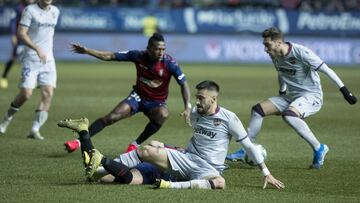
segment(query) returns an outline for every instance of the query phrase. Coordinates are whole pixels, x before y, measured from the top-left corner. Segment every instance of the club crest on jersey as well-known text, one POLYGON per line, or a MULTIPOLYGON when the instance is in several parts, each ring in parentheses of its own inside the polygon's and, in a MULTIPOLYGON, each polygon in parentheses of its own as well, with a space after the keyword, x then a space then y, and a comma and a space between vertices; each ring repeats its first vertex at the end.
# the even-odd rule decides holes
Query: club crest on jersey
POLYGON ((292 58, 289 58, 289 62, 292 64, 295 64, 296 63, 296 59, 294 57, 290 57, 292 58))
POLYGON ((222 122, 222 120, 218 119, 214 119, 213 122, 214 126, 219 126, 222 122))

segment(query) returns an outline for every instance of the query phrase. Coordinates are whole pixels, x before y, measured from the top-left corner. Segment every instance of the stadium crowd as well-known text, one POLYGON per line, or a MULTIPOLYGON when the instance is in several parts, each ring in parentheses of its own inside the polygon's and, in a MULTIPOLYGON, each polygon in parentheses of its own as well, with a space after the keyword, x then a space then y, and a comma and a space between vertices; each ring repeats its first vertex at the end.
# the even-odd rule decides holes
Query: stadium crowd
MULTIPOLYGON (((73 0, 58 0, 54 3, 59 6, 69 6, 84 7, 88 6, 119 7, 144 7, 144 5, 149 8, 180 8, 187 7, 208 8, 231 7, 229 8, 250 7, 277 8, 282 8, 292 10, 315 11, 326 11, 330 12, 335 11, 339 12, 352 11, 360 11, 360 0, 81 0, 77 1, 73 0)), ((8 6, 17 5, 21 0, 0 0, 0 6, 8 6)))

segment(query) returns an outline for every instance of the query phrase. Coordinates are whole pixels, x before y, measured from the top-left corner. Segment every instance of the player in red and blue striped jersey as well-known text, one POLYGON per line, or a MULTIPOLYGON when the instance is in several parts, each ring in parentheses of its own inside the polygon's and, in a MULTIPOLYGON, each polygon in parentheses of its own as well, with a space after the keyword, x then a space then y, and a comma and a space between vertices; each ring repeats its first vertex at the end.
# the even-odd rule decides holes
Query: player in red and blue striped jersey
MULTIPOLYGON (((88 48, 79 44, 72 44, 73 53, 86 54, 105 61, 129 61, 134 63, 136 67, 137 73, 136 83, 133 88, 128 97, 119 103, 111 112, 92 123, 89 128, 89 135, 93 136, 99 132, 107 126, 112 124, 122 119, 127 118, 141 111, 150 119, 144 130, 135 141, 128 145, 127 152, 135 149, 148 138, 159 130, 169 115, 166 103, 171 75, 175 78, 180 87, 184 105, 184 111, 180 114, 185 117, 186 124, 190 125, 190 119, 189 117, 191 108, 190 97, 190 91, 184 74, 175 60, 169 55, 165 53, 165 40, 161 34, 155 33, 149 38, 148 42, 147 49, 142 51, 136 50, 121 52, 116 52, 100 51, 88 48)), ((75 151, 80 145, 79 139, 65 142, 66 149, 70 152, 75 151)))

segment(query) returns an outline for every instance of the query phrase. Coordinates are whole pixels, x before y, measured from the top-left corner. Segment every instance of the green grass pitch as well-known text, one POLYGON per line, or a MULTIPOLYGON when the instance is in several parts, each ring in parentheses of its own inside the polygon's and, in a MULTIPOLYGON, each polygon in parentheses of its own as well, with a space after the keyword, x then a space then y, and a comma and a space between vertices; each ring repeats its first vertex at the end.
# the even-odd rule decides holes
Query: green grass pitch
MULTIPOLYGON (((360 105, 349 106, 333 83, 320 73, 324 92, 324 105, 320 112, 306 120, 319 140, 330 147, 330 151, 325 161, 325 167, 317 171, 307 169, 312 159, 312 152, 309 146, 289 127, 282 121, 281 117, 270 117, 265 119, 262 131, 257 142, 262 144, 268 151, 267 164, 273 175, 285 183, 286 189, 279 191, 271 188, 262 191, 262 177, 258 170, 237 162, 229 163, 231 169, 224 173, 227 185, 224 191, 198 190, 153 190, 151 186, 142 186, 89 184, 84 181, 84 173, 79 151, 69 154, 62 149, 65 140, 75 138, 71 132, 56 126, 57 121, 69 117, 74 118, 85 116, 91 121, 109 112, 117 103, 128 95, 135 80, 135 69, 132 63, 57 62, 58 83, 48 121, 41 130, 44 141, 29 140, 24 137, 31 127, 35 109, 39 101, 39 91, 35 91, 33 96, 16 115, 6 134, 0 137, 0 202, 172 202, 354 202, 360 202, 360 122, 360 105)), ((235 112, 246 127, 249 120, 251 107, 258 102, 276 94, 278 90, 275 69, 270 65, 227 65, 183 64, 182 69, 186 73, 192 92, 192 100, 194 104, 194 86, 202 80, 210 79, 219 83, 221 87, 219 104, 235 112)), ((108 156, 115 157, 126 148, 127 144, 135 139, 148 121, 143 115, 139 114, 131 118, 119 122, 105 129, 93 139, 94 146, 108 156)), ((185 145, 191 135, 191 129, 187 128, 179 114, 183 108, 179 86, 172 79, 168 103, 170 117, 161 130, 151 138, 173 145, 185 145)), ((20 65, 16 65, 10 74, 8 89, 0 89, 0 110, 1 118, 17 91, 17 84, 20 72, 20 65)), ((348 68, 334 66, 334 69, 353 93, 360 98, 360 68, 348 68)), ((231 142, 230 153, 238 148, 238 143, 231 142)))

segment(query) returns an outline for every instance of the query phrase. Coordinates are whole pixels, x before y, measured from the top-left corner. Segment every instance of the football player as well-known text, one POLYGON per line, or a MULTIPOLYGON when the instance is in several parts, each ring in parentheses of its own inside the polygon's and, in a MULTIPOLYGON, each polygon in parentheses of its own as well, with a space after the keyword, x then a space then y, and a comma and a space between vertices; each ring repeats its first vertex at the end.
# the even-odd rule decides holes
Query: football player
MULTIPOLYGON (((319 169, 323 166, 325 157, 330 148, 325 144, 321 144, 315 136, 307 124, 304 119, 316 113, 321 109, 323 102, 323 93, 318 72, 325 74, 339 89, 348 103, 352 105, 356 103, 357 99, 347 88, 335 72, 331 69, 312 51, 306 47, 292 42, 285 42, 281 31, 278 28, 272 27, 263 31, 262 35, 266 53, 270 56, 277 72, 280 87, 278 96, 271 97, 253 106, 250 122, 248 128, 248 134, 251 140, 255 141, 256 137, 259 133, 262 125, 263 118, 267 116, 274 115, 282 116, 283 120, 299 134, 311 147, 313 151, 313 160, 309 168, 319 169)), ((245 152, 244 148, 226 157, 231 160, 243 159, 245 152)))
MULTIPOLYGON (((72 50, 76 53, 89 55, 105 61, 129 61, 135 64, 137 72, 137 77, 136 82, 128 97, 123 100, 109 113, 103 117, 99 118, 89 126, 89 136, 93 136, 106 127, 122 119, 130 117, 139 112, 143 112, 146 117, 148 117, 149 121, 142 133, 127 148, 127 152, 135 149, 147 139, 159 130, 167 118, 169 113, 166 104, 170 80, 173 75, 180 87, 185 110, 180 114, 185 117, 185 121, 189 124, 189 116, 191 107, 190 98, 190 91, 184 74, 175 60, 169 55, 165 53, 165 40, 161 34, 155 33, 149 38, 146 50, 137 50, 117 52, 100 51, 88 48, 79 44, 72 44, 72 50)), ((79 146, 79 139, 65 142, 66 149, 70 152, 75 151, 79 146)))

